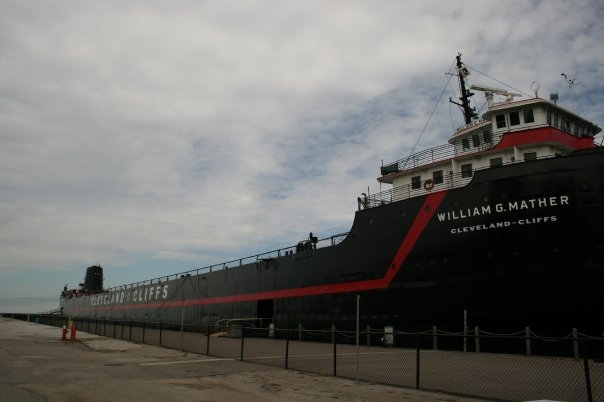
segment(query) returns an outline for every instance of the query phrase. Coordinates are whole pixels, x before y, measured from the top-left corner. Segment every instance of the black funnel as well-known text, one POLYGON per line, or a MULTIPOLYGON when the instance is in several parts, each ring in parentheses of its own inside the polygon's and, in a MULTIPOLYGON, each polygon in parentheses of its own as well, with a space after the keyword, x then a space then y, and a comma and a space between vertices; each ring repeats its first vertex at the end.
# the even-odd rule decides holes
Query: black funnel
POLYGON ((103 270, 101 266, 91 266, 87 268, 86 273, 84 285, 84 289, 91 291, 103 291, 103 270))

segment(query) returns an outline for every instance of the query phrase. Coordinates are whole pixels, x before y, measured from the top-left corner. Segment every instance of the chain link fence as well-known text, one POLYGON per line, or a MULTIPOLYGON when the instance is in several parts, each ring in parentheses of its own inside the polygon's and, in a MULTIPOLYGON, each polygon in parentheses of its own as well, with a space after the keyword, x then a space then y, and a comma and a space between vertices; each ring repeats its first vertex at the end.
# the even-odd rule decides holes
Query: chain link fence
POLYGON ((412 333, 396 331, 392 327, 377 331, 367 327, 363 332, 340 331, 333 327, 329 330, 309 330, 301 327, 288 329, 233 326, 229 327, 203 326, 131 321, 117 321, 77 318, 70 321, 66 317, 51 315, 4 314, 4 316, 58 327, 73 325, 80 331, 141 343, 223 358, 227 358, 324 375, 492 400, 511 401, 542 400, 575 401, 604 401, 604 338, 586 336, 575 331, 565 337, 539 337, 528 329, 512 334, 493 334, 476 329, 470 332, 454 333, 440 331, 435 328, 429 331, 412 333))

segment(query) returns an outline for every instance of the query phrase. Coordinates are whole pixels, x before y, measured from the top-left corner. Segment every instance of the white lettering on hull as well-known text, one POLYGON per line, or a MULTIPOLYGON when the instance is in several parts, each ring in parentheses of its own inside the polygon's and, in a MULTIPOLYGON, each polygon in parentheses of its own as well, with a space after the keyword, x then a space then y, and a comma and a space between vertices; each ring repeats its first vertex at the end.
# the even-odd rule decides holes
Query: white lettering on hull
POLYGON ((513 221, 502 221, 485 224, 463 226, 450 229, 450 234, 460 234, 465 233, 480 232, 489 230, 505 228, 513 226, 523 226, 548 223, 554 223, 558 220, 557 216, 554 215, 550 216, 544 216, 521 219, 513 221))
POLYGON ((462 209, 441 212, 437 213, 437 218, 439 222, 453 221, 457 220, 502 213, 529 210, 543 208, 561 207, 570 205, 570 201, 568 195, 555 196, 534 198, 515 201, 510 201, 506 203, 489 204, 462 209))
POLYGON ((163 285, 155 285, 120 291, 116 291, 99 295, 94 295, 90 297, 90 306, 117 305, 127 303, 131 301, 134 303, 147 302, 161 300, 166 300, 168 296, 168 284, 163 285))

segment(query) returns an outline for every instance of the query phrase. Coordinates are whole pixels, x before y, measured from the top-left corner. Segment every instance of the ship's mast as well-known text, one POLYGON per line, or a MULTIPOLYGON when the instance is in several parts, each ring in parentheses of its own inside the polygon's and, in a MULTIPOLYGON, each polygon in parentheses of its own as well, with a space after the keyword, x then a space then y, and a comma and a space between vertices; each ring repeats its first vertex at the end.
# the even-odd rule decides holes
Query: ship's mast
POLYGON ((473 118, 477 118, 476 110, 470 106, 469 98, 475 94, 466 89, 465 77, 470 74, 468 69, 464 67, 461 61, 461 52, 456 56, 457 64, 458 76, 460 87, 460 91, 461 95, 459 98, 461 101, 461 103, 455 102, 450 98, 450 102, 460 106, 464 115, 465 120, 465 124, 470 124, 473 118))

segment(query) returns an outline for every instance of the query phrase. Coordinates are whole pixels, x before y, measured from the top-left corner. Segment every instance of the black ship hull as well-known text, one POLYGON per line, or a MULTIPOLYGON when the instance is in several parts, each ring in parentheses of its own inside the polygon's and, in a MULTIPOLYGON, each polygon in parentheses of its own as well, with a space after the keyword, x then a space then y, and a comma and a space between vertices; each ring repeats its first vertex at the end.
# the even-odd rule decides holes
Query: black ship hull
POLYGON ((604 149, 576 151, 568 156, 526 162, 477 171, 466 186, 438 192, 425 191, 425 195, 392 202, 376 207, 357 211, 351 231, 341 243, 322 248, 300 248, 296 251, 246 264, 160 281, 149 282, 84 297, 61 298, 63 313, 70 316, 177 323, 214 324, 223 319, 263 318, 279 327, 329 328, 333 323, 342 330, 355 327, 357 295, 360 295, 361 327, 381 328, 390 324, 401 330, 426 330, 434 326, 455 331, 463 329, 465 310, 468 325, 495 331, 518 331, 529 325, 536 332, 551 335, 566 335, 573 327, 594 336, 604 332, 604 168, 604 149))

